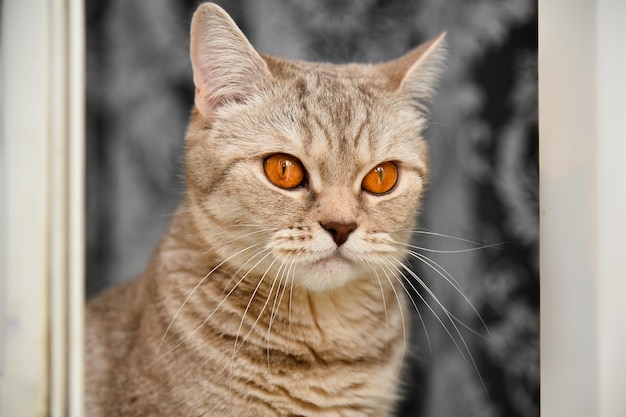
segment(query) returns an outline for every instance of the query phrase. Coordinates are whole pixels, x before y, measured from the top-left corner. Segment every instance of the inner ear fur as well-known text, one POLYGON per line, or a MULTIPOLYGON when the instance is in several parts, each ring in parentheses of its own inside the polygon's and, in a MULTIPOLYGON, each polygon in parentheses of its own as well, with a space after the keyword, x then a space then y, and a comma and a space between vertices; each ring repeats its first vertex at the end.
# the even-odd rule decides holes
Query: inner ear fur
POLYGON ((267 65, 229 15, 220 7, 212 3, 203 3, 194 14, 191 25, 190 44, 190 55, 192 66, 195 89, 195 106, 203 117, 209 120, 213 118, 217 109, 225 103, 235 101, 243 101, 252 94, 259 92, 271 77, 267 65))

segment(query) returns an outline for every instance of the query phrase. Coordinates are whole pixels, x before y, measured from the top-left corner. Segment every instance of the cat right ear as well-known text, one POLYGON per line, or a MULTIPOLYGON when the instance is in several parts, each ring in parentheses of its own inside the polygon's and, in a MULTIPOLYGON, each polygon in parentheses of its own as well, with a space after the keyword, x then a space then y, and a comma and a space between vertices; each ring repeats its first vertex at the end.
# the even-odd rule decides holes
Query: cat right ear
POLYGON ((400 58, 380 66, 396 86, 399 93, 400 94, 413 102, 417 108, 426 113, 428 112, 426 105, 431 99, 434 94, 434 90, 441 73, 444 68, 444 63, 447 56, 447 51, 445 39, 447 34, 444 32, 437 37, 420 45, 400 58))
POLYGON ((253 47, 242 32, 228 14, 220 7, 212 3, 204 3, 194 13, 191 25, 190 46, 190 54, 193 72, 193 79, 195 86, 195 106, 206 120, 212 120, 218 108, 225 103, 245 100, 249 96, 260 91, 269 80, 270 73, 266 63, 253 47))

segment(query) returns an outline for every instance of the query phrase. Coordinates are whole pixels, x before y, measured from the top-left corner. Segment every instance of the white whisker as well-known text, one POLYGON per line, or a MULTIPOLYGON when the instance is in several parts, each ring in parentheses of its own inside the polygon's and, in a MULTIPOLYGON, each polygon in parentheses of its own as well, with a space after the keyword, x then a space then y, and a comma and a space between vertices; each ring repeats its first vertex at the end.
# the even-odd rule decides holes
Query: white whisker
MULTIPOLYGON (((231 285, 231 284, 245 267, 255 259, 261 254, 265 252, 271 251, 265 247, 256 250, 238 269, 234 272, 229 280, 224 287, 225 292, 231 285)), ((261 261, 256 263, 253 267, 248 269, 248 273, 246 275, 250 273, 254 268, 268 256, 266 254, 261 260, 261 261)))
POLYGON ((270 369, 270 343, 271 331, 274 320, 276 314, 279 310, 286 291, 290 268, 293 266, 294 261, 292 261, 286 269, 284 269, 278 281, 278 285, 276 294, 272 308, 267 332, 267 348, 268 370, 270 369))
MULTIPOLYGON (((275 258, 264 272, 252 293, 242 316, 237 332, 235 340, 233 347, 233 352, 231 358, 230 381, 230 385, 232 388, 232 377, 234 364, 234 360, 237 352, 246 341, 247 337, 254 328, 258 322, 258 318, 253 324, 250 331, 244 338, 238 348, 238 343, 241 331, 247 314, 257 293, 261 286, 265 278, 273 266, 279 259, 275 258)), ((264 259, 272 253, 270 251, 265 257, 260 260, 261 263, 264 259)), ((254 269, 255 266, 250 269, 254 269)))
POLYGON ((182 303, 172 318, 162 336, 158 345, 156 355, 158 357, 160 350, 169 331, 174 322, 186 304, 195 292, 206 280, 209 276, 217 270, 223 265, 232 259, 246 251, 258 246, 262 244, 260 242, 249 246, 241 250, 230 256, 221 262, 205 275, 196 285, 187 296, 182 303))
POLYGON ((291 336, 292 332, 292 311, 293 297, 293 293, 295 278, 295 274, 296 268, 292 268, 295 263, 295 260, 292 260, 292 262, 290 266, 291 274, 291 278, 289 299, 288 314, 288 319, 289 333, 291 336))
MULTIPOLYGON (((386 302, 383 286, 378 273, 375 268, 370 262, 366 262, 367 264, 373 272, 375 277, 378 282, 378 285, 380 290, 380 294, 385 315, 386 329, 386 336, 385 357, 388 358, 388 350, 390 334, 389 320, 386 302)), ((375 284, 372 277, 372 284, 374 290, 375 288, 375 284)), ((400 307, 401 313, 402 311, 400 301, 398 300, 400 307)), ((404 325, 403 321, 403 332, 405 332, 404 325)), ((405 338, 405 344, 406 342, 406 336, 405 338)))
POLYGON ((472 240, 446 234, 430 231, 423 229, 408 229, 403 231, 409 231, 415 234, 427 235, 432 236, 445 238, 461 242, 472 244, 477 246, 481 246, 484 244, 472 240))
MULTIPOLYGON (((408 253, 429 267, 448 282, 463 298, 468 304, 481 323, 487 334, 489 339, 493 340, 492 336, 486 324, 478 311, 471 301, 466 295, 457 281, 448 271, 435 261, 424 255, 410 250, 408 253)), ((469 331, 483 338, 487 338, 483 335, 482 335, 452 314, 451 315, 454 319, 469 331)))
MULTIPOLYGON (((275 278, 281 271, 285 265, 284 261, 278 268, 275 275, 270 288, 269 292, 265 298, 265 301, 257 317, 251 327, 249 331, 247 332, 239 346, 235 352, 235 355, 239 351, 246 341, 260 320, 267 307, 270 298, 275 284, 275 278)), ((270 270, 268 269, 266 273, 270 270)), ((265 278, 265 273, 264 276, 265 278)))
MULTIPOLYGON (((399 294, 397 292, 392 280, 388 274, 386 269, 383 267, 383 272, 385 275, 394 293, 399 308, 401 321, 402 324, 403 340, 401 357, 398 365, 401 369, 406 354, 407 342, 407 333, 406 322, 402 305, 399 294)), ((423 323, 419 310, 415 307, 421 322, 423 323)), ((429 347, 430 347, 430 342, 426 333, 427 338, 429 347)), ((395 279, 395 276, 392 271, 388 271, 393 275, 395 279)), ((415 303, 412 304, 415 306, 415 303)))
MULTIPOLYGON (((260 279, 252 293, 244 311, 237 331, 237 335, 235 341, 233 349, 233 355, 237 351, 237 347, 240 333, 242 329, 247 314, 257 293, 261 286, 267 274, 278 260, 275 258, 268 267, 260 279)), ((270 252, 260 260, 262 261, 272 253, 270 252)))
MULTIPOLYGON (((475 361, 470 349, 450 313, 448 309, 444 307, 440 300, 435 295, 422 279, 413 271, 405 265, 401 263, 402 268, 408 272, 420 285, 436 303, 442 310, 458 335, 461 342, 467 354, 467 357, 463 352, 463 351, 458 344, 455 337, 452 336, 452 334, 447 327, 421 295, 417 292, 420 297, 426 304, 429 309, 434 313, 436 318, 444 328, 457 348, 462 357, 467 363, 471 363, 479 378, 485 390, 486 390, 486 386, 475 361)), ((407 277, 398 269, 398 272, 402 274, 406 279, 407 277)))
MULTIPOLYGON (((245 279, 249 274, 254 267, 245 274, 242 277, 233 287, 223 298, 220 302, 206 318, 203 322, 177 344, 169 350, 163 354, 157 357, 154 361, 150 363, 147 367, 149 367, 165 356, 172 352, 179 347, 188 340, 200 330, 213 316, 226 301, 228 298, 235 290, 245 279)), ((192 293, 198 288, 201 283, 200 283, 193 289, 192 293)), ((223 262, 212 270, 212 271, 216 269, 226 261, 223 262)), ((190 298, 191 294, 187 297, 186 301, 190 298)), ((177 313, 178 314, 182 308, 181 306, 177 313)), ((203 282, 208 275, 202 280, 203 282)), ((233 256, 226 259, 231 259, 234 255, 233 256)), ((262 261, 262 260, 257 263, 257 265, 262 261)), ((167 327, 170 328, 171 324, 167 327)), ((266 249, 269 251, 272 249, 266 249)))
POLYGON ((485 245, 481 245, 477 247, 460 249, 453 250, 435 249, 400 242, 396 242, 397 244, 419 250, 435 253, 448 254, 452 254, 472 252, 487 249, 491 248, 500 247, 503 245, 501 243, 485 245))
MULTIPOLYGON (((390 267, 392 267, 401 275, 402 275, 406 282, 410 285, 413 290, 433 313, 434 312, 413 285, 401 271, 387 259, 381 259, 385 267, 402 287, 414 308, 422 325, 430 352, 432 353, 432 346, 428 332, 424 321, 420 311, 415 301, 408 290, 404 283, 393 271, 390 267)), ((386 271, 385 270, 385 274, 390 282, 391 281, 386 271)), ((398 297, 397 292, 395 297, 398 297)))
POLYGON ((234 242, 256 234, 272 231, 279 230, 279 228, 265 228, 267 229, 262 229, 239 236, 224 243, 225 244, 229 244, 234 242))

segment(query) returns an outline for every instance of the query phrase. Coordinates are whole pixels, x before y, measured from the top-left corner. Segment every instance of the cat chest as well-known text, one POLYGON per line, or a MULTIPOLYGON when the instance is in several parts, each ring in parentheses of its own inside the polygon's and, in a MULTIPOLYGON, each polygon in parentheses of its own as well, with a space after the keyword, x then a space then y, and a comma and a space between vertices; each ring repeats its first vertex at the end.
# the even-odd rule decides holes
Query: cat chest
POLYGON ((242 355, 230 372, 229 383, 231 394, 235 392, 242 401, 263 405, 274 411, 276 415, 321 416, 384 416, 390 411, 396 398, 401 361, 401 349, 389 349, 386 356, 378 357, 352 357, 348 355, 320 355, 312 350, 302 356, 287 354, 271 349, 261 353, 262 357, 251 358, 242 355))

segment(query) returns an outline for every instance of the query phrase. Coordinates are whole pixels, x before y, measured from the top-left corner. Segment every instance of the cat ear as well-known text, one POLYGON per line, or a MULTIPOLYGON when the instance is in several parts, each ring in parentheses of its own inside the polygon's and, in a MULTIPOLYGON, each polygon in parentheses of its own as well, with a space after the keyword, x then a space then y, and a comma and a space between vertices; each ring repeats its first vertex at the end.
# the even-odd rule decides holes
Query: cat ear
POLYGON ((227 102, 242 101, 262 88, 269 79, 270 73, 266 63, 253 47, 242 32, 228 14, 220 7, 212 3, 204 3, 198 8, 193 17, 191 25, 190 46, 190 54, 193 72, 193 79, 195 86, 195 105, 204 118, 211 120, 217 108, 227 102))
POLYGON ((400 58, 383 65, 384 71, 387 73, 391 80, 398 84, 397 91, 402 95, 415 102, 416 106, 423 111, 427 111, 425 104, 433 97, 435 88, 438 80, 444 68, 445 60, 447 56, 446 41, 445 42, 446 32, 442 32, 439 36, 424 43, 409 52, 400 58))

